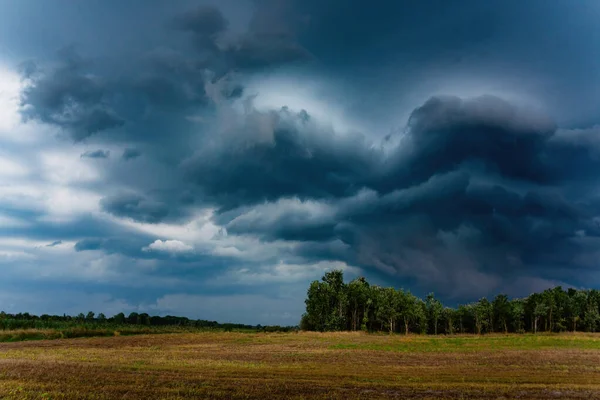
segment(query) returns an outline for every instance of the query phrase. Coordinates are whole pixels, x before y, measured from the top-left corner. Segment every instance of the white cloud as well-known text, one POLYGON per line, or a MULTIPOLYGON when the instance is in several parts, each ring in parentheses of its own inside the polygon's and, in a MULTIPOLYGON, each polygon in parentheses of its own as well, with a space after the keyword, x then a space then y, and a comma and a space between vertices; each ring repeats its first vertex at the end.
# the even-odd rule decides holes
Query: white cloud
POLYGON ((14 160, 4 155, 0 154, 0 176, 4 178, 5 177, 22 177, 27 175, 29 171, 28 168, 14 160))
POLYGON ((211 220, 214 210, 212 209, 199 210, 197 215, 188 223, 184 225, 164 223, 159 223, 155 224, 139 222, 126 218, 121 218, 108 214, 104 217, 115 223, 130 229, 134 231, 161 237, 170 237, 176 240, 197 244, 202 244, 208 242, 219 233, 220 227, 216 226, 211 220))
POLYGON ((163 241, 161 240, 157 240, 141 250, 146 251, 156 251, 172 253, 185 253, 193 251, 193 247, 182 242, 177 240, 167 240, 163 241))
POLYGON ((40 155, 41 163, 41 172, 47 181, 55 184, 64 185, 75 183, 84 183, 96 181, 100 178, 99 171, 90 163, 86 159, 82 159, 79 154, 84 150, 78 147, 74 147, 66 151, 62 149, 59 151, 45 151, 40 155))
POLYGON ((269 283, 277 283, 281 284, 308 281, 312 279, 319 279, 325 272, 337 269, 345 271, 347 274, 346 278, 359 275, 360 269, 339 261, 321 261, 314 263, 300 264, 288 263, 281 261, 277 264, 254 269, 245 268, 233 269, 215 279, 210 283, 219 284, 229 284, 233 283, 245 285, 249 285, 269 283))
POLYGON ((18 114, 19 100, 19 95, 21 87, 21 82, 19 76, 13 72, 0 66, 0 133, 6 134, 20 122, 20 119, 18 114))

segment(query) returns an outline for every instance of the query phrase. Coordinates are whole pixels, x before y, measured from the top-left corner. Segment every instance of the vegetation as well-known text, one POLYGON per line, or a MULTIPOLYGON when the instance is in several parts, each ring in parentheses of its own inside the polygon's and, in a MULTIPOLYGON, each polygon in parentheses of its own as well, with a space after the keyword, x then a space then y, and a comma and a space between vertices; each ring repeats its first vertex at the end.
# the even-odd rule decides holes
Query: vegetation
POLYGON ((359 332, 308 332, 276 334, 205 331, 199 333, 129 336, 0 344, 0 399, 190 399, 195 398, 218 399, 444 399, 552 398, 588 399, 597 397, 600 392, 598 357, 600 346, 600 336, 586 333, 532 334, 449 335, 445 336, 366 334, 359 332))
POLYGON ((509 299, 505 294, 499 294, 491 301, 484 297, 475 303, 460 305, 456 308, 446 307, 431 293, 423 300, 404 290, 371 285, 362 277, 345 284, 342 271, 336 270, 325 274, 321 281, 312 281, 307 293, 306 312, 302 317, 300 326, 301 330, 326 331, 384 331, 389 332, 443 334, 467 333, 484 334, 497 332, 502 333, 525 333, 578 331, 593 332, 600 330, 600 290, 563 290, 560 286, 522 298, 509 299))
POLYGON ((297 328, 293 327, 250 325, 227 323, 219 323, 215 321, 193 320, 184 317, 164 316, 150 316, 144 313, 139 314, 134 312, 126 316, 120 313, 110 318, 101 313, 96 316, 95 312, 90 312, 73 317, 69 316, 44 315, 38 316, 27 313, 11 314, 0 312, 0 342, 6 342, 26 340, 56 339, 82 337, 177 333, 203 331, 207 330, 249 332, 288 332, 297 328))

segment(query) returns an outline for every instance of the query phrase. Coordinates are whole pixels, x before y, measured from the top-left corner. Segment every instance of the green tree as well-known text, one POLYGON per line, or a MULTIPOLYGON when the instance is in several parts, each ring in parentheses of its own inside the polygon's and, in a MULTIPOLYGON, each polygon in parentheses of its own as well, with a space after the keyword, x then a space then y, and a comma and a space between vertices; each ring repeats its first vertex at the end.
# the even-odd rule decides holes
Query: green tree
POLYGON ((448 334, 454 334, 455 328, 454 324, 455 324, 457 312, 453 309, 448 307, 444 307, 442 314, 442 317, 445 322, 445 332, 448 334))
POLYGON ((514 299, 510 301, 510 314, 513 328, 515 332, 520 333, 524 332, 524 325, 525 307, 524 302, 520 299, 514 299))
POLYGON ((533 312, 534 322, 534 333, 537 333, 538 327, 538 325, 540 318, 546 316, 548 312, 548 308, 550 308, 542 301, 541 301, 536 304, 533 312))
POLYGON ((125 323, 126 319, 126 318, 123 312, 116 314, 113 318, 115 323, 121 325, 125 323))
POLYGON ((464 333, 469 331, 474 333, 474 329, 472 326, 472 320, 473 318, 472 305, 459 305, 457 310, 456 317, 458 320, 458 328, 460 333, 464 333))
POLYGON ((346 286, 343 280, 343 271, 339 270, 332 270, 325 274, 322 279, 325 284, 329 286, 329 301, 331 310, 327 322, 328 330, 339 331, 345 329, 346 325, 346 319, 345 321, 348 299, 346 286))
POLYGON ((504 333, 508 333, 508 322, 511 315, 511 305, 508 298, 505 294, 500 294, 495 297, 492 303, 493 312, 494 318, 497 323, 504 333))
POLYGON ((131 312, 127 318, 127 323, 132 324, 138 324, 139 322, 139 314, 136 312, 131 312))
POLYGON ((585 327, 587 331, 591 332, 595 332, 600 321, 600 314, 599 310, 600 300, 600 292, 595 290, 591 290, 587 292, 587 304, 584 313, 583 322, 585 327))
POLYGON ((359 277, 350 282, 347 287, 348 300, 351 316, 351 329, 355 332, 360 326, 360 318, 361 310, 364 314, 364 307, 369 295, 369 284, 364 277, 359 277))
POLYGON ((428 325, 427 310, 427 306, 425 302, 421 299, 417 299, 416 307, 415 311, 416 321, 416 326, 420 334, 427 334, 428 325))
POLYGON ((587 296, 585 292, 573 289, 569 289, 568 296, 568 300, 566 310, 566 312, 571 323, 572 330, 573 332, 577 331, 577 323, 581 320, 587 305, 587 296))
POLYGON ((86 316, 85 318, 87 322, 88 320, 89 322, 94 321, 95 313, 91 311, 89 311, 86 316))
POLYGON ((330 303, 331 291, 329 286, 325 283, 317 281, 313 281, 310 286, 307 293, 307 298, 305 301, 306 307, 307 325, 313 326, 316 331, 325 331, 327 327, 328 316, 331 314, 330 303))
POLYGON ((394 288, 390 287, 388 288, 380 288, 378 294, 378 298, 376 315, 378 320, 388 329, 390 334, 395 331, 395 324, 398 317, 398 313, 400 298, 397 291, 394 288))
POLYGON ((400 290, 398 291, 399 307, 399 318, 401 318, 404 324, 404 328, 405 334, 409 334, 410 324, 417 324, 418 322, 420 307, 418 303, 418 298, 410 293, 400 290))
POLYGON ((493 310, 492 305, 487 298, 482 298, 476 303, 472 305, 472 310, 475 322, 476 332, 477 334, 481 334, 485 332, 489 332, 493 326, 493 310))
POLYGON ((438 322, 442 314, 444 308, 441 302, 435 298, 433 291, 427 295, 426 305, 428 317, 431 325, 432 325, 434 334, 437 335, 438 329, 438 322))

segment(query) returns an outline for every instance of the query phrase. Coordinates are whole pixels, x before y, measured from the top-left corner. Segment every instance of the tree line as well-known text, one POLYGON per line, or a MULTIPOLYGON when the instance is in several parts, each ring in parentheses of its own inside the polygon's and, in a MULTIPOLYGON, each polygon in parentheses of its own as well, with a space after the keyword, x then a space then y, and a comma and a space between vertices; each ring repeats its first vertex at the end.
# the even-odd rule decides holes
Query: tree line
POLYGON ((77 316, 63 315, 52 315, 44 314, 39 316, 27 313, 10 314, 3 311, 0 314, 0 330, 33 329, 62 329, 66 327, 86 325, 101 326, 137 326, 160 327, 179 327, 199 329, 215 329, 228 331, 235 330, 244 330, 274 332, 284 332, 293 330, 297 327, 252 325, 233 323, 220 323, 216 321, 190 319, 186 317, 170 316, 151 316, 146 313, 133 312, 126 316, 123 312, 107 318, 103 313, 96 314, 91 311, 86 314, 81 313, 77 316))
POLYGON ((467 304, 462 304, 455 308, 445 306, 431 292, 424 300, 405 290, 371 285, 363 276, 345 284, 342 270, 326 272, 321 281, 313 281, 307 290, 306 311, 301 318, 300 329, 318 331, 385 331, 391 333, 446 334, 467 333, 482 334, 496 332, 508 333, 580 331, 595 332, 600 329, 600 291, 594 289, 590 290, 563 289, 559 286, 524 298, 510 298, 504 294, 498 294, 491 301, 486 298, 467 304))

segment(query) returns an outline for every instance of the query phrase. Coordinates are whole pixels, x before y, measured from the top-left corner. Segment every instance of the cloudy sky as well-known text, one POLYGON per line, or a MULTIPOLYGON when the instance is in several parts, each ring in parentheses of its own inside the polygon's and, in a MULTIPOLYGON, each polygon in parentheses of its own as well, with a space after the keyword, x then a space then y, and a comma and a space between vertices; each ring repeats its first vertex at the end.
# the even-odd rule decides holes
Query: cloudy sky
POLYGON ((308 284, 331 268, 342 268, 349 279, 361 275, 376 283, 408 288, 420 295, 433 291, 451 304, 503 292, 516 297, 553 286, 600 287, 600 24, 600 4, 594 0, 467 1, 229 0, 196 1, 120 0, 0 0, 0 308, 10 312, 61 313, 134 311, 249 323, 297 324, 308 284))

